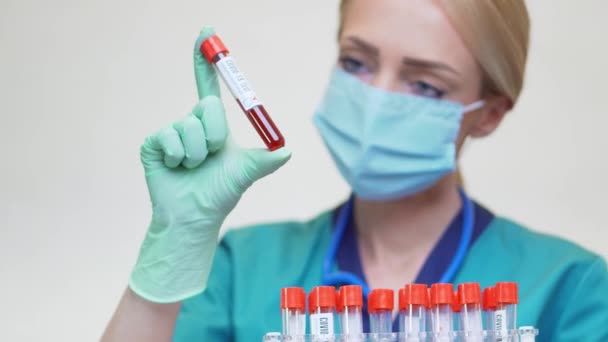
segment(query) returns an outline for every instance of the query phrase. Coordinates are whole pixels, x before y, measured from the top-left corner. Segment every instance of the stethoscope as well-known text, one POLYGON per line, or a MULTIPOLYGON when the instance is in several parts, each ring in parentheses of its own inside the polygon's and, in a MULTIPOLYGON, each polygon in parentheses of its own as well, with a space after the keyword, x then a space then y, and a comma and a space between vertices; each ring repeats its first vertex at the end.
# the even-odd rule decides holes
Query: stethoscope
MULTIPOLYGON (((352 285, 358 285, 362 287, 364 296, 366 299, 371 290, 362 278, 352 273, 341 271, 332 271, 335 261, 336 253, 352 214, 354 198, 352 196, 339 212, 332 240, 324 258, 323 264, 322 283, 327 286, 338 286, 347 284, 352 285)), ((461 236, 456 253, 445 271, 438 282, 442 283, 450 283, 454 278, 456 274, 463 262, 471 242, 474 224, 474 207, 471 201, 461 188, 459 192, 463 207, 463 219, 461 236)))

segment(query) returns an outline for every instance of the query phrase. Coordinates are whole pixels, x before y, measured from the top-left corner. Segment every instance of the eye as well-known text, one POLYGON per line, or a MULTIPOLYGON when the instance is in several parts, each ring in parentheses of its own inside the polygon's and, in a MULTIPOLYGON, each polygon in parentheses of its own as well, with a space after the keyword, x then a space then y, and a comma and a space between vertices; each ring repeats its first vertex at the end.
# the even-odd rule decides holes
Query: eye
POLYGON ((438 88, 426 82, 422 81, 416 81, 410 84, 412 93, 419 96, 434 98, 442 98, 445 92, 438 88))
POLYGON ((346 56, 339 59, 339 63, 343 70, 351 74, 358 75, 363 74, 361 73, 369 72, 369 70, 364 64, 364 63, 356 59, 351 57, 346 56))

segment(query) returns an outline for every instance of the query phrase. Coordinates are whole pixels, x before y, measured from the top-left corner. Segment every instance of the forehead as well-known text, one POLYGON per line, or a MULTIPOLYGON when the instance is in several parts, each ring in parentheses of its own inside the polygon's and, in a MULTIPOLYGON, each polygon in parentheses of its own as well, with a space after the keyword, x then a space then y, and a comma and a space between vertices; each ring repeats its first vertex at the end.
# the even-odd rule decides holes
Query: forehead
POLYGON ((383 57, 400 59, 406 57, 440 61, 465 72, 470 68, 476 66, 475 61, 460 36, 436 1, 432 0, 349 0, 344 13, 342 31, 342 37, 355 36, 364 40, 377 47, 383 57))

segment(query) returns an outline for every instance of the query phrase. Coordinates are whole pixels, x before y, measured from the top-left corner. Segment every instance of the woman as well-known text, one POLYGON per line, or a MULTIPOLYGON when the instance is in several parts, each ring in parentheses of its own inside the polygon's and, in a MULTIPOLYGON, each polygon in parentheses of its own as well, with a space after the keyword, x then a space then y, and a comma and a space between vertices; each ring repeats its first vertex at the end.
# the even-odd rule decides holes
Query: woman
POLYGON ((608 273, 603 259, 569 242, 532 232, 506 219, 497 217, 459 191, 455 167, 458 152, 467 138, 491 135, 517 100, 522 87, 528 44, 528 16, 523 0, 498 1, 344 0, 341 5, 340 57, 314 121, 337 166, 354 191, 352 199, 341 208, 323 213, 312 221, 269 224, 229 232, 215 249, 220 225, 251 183, 275 171, 291 157, 286 148, 272 152, 239 148, 230 140, 215 74, 198 51, 201 42, 213 32, 204 28, 195 45, 195 70, 200 101, 188 117, 147 138, 140 151, 153 207, 153 217, 129 286, 104 336, 104 341, 240 341, 259 341, 265 332, 280 330, 278 289, 285 286, 303 286, 309 291, 314 285, 365 282, 366 287, 398 289, 406 283, 462 282, 477 281, 484 287, 499 281, 518 281, 520 289, 519 323, 540 328, 539 341, 608 341, 608 273), (335 243, 336 251, 327 256, 329 247, 335 243), (322 262, 329 257, 326 270, 322 262))

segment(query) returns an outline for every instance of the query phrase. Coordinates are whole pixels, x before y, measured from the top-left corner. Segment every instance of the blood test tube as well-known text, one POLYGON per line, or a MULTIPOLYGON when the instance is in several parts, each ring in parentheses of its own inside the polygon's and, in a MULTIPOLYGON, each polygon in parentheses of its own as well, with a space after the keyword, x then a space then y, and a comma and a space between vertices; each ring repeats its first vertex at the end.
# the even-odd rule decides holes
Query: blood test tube
POLYGON ((373 289, 368 296, 368 310, 370 321, 370 332, 373 334, 388 334, 392 333, 392 314, 394 307, 394 291, 391 289, 373 289))
POLYGON ((340 331, 342 332, 343 331, 344 307, 342 304, 341 295, 340 291, 336 289, 336 313, 340 327, 340 331))
POLYGON ((362 287, 357 285, 348 285, 340 287, 336 306, 340 316, 340 321, 341 333, 346 336, 347 341, 361 341, 363 332, 362 313, 363 302, 362 287))
POLYGON ((249 83, 235 63, 233 57, 229 55, 229 51, 217 35, 213 35, 203 41, 200 47, 200 51, 209 63, 213 65, 246 115, 269 150, 273 151, 284 146, 285 140, 262 104, 251 87, 249 83))
POLYGON ((284 336, 296 337, 297 336, 304 336, 306 332, 306 295, 304 289, 297 287, 288 287, 281 290, 281 301, 282 323, 283 328, 282 332, 284 336))
POLYGON ((424 284, 407 284, 405 287, 399 290, 399 327, 401 336, 403 336, 405 341, 411 342, 420 341, 420 334, 426 332, 426 322, 427 308, 429 304, 428 297, 428 287, 424 284))
POLYGON ((516 312, 518 301, 518 287, 516 282, 500 282, 495 285, 496 308, 495 315, 495 329, 499 337, 506 336, 506 338, 501 339, 497 339, 497 341, 507 341, 514 340, 509 337, 513 334, 517 326, 516 317, 516 312))
POLYGON ((457 301, 461 308, 460 319, 461 325, 461 329, 464 333, 464 341, 469 342, 479 342, 483 341, 483 328, 481 308, 481 289, 479 283, 463 283, 465 284, 458 284, 457 301))
POLYGON ((330 286, 318 286, 313 288, 309 295, 309 309, 311 332, 315 341, 331 341, 335 338, 334 315, 334 311, 336 307, 336 291, 334 287, 330 286))
POLYGON ((461 317, 461 305, 458 299, 458 291, 455 291, 454 294, 452 303, 453 319, 453 331, 457 332, 462 330, 461 317))
POLYGON ((448 283, 438 283, 432 285, 430 289, 430 309, 431 325, 433 336, 435 341, 451 341, 452 337, 453 321, 453 317, 452 313, 454 292, 453 285, 448 283))
POLYGON ((485 313, 485 320, 484 324, 486 330, 491 331, 495 331, 495 313, 496 307, 495 290, 493 286, 492 287, 488 287, 484 289, 483 293, 482 306, 485 313))

